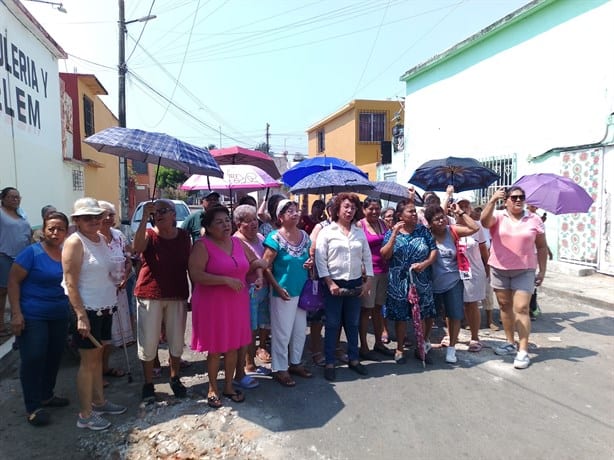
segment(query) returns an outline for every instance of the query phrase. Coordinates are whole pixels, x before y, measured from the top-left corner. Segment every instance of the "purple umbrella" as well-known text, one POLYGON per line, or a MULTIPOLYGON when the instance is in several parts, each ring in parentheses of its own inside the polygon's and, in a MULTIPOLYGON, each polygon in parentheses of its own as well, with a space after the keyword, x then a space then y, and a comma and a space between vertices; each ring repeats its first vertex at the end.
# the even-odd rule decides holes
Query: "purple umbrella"
POLYGON ((425 367, 425 362, 426 356, 424 346, 425 342, 424 337, 424 332, 422 326, 420 307, 420 301, 416 286, 413 281, 412 271, 410 268, 409 273, 409 286, 407 299, 412 306, 412 317, 416 340, 416 344, 419 355, 422 361, 423 367, 425 367))
POLYGON ((540 208, 557 215, 561 214, 580 213, 584 213, 588 212, 592 205, 594 200, 584 189, 570 178, 550 173, 542 173, 523 176, 512 185, 522 187, 526 195, 526 203, 540 208))

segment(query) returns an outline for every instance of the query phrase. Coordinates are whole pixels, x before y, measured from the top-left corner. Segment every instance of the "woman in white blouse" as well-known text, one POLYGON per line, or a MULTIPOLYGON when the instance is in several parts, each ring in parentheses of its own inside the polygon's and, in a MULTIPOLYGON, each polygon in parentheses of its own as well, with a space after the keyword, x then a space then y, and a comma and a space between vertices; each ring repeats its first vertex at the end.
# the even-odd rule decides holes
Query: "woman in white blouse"
POLYGON ((371 254, 364 232, 355 225, 359 218, 358 213, 362 205, 357 195, 343 192, 337 196, 331 210, 332 223, 321 230, 317 237, 315 254, 318 273, 328 288, 325 294, 325 354, 326 364, 324 374, 327 380, 334 381, 336 377, 334 365, 338 331, 343 324, 348 345, 349 368, 362 375, 366 375, 368 370, 359 362, 358 331, 361 303, 361 298, 369 292, 373 271, 371 254), (365 272, 363 278, 363 267, 365 272))

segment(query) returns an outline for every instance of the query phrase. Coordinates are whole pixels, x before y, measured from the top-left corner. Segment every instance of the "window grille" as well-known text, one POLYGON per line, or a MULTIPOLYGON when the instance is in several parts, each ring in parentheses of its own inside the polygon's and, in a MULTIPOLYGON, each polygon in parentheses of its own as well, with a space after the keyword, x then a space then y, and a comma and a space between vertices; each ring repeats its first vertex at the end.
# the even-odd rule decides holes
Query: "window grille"
POLYGON ((380 142, 385 140, 386 124, 386 112, 361 112, 359 115, 359 142, 380 142))
POLYGON ((84 181, 83 170, 73 169, 72 174, 72 179, 73 191, 83 191, 84 189, 84 181))
POLYGON ((517 161, 516 154, 506 156, 486 158, 479 160, 483 165, 492 169, 499 174, 500 178, 488 187, 484 189, 476 190, 475 202, 479 205, 484 205, 489 199, 495 191, 502 187, 510 187, 515 180, 516 175, 517 161))
POLYGON ((325 151, 325 136, 324 129, 322 129, 317 132, 317 153, 321 153, 325 151))
POLYGON ((85 135, 87 137, 92 135, 95 133, 94 112, 94 105, 93 101, 86 96, 83 96, 84 125, 85 135))

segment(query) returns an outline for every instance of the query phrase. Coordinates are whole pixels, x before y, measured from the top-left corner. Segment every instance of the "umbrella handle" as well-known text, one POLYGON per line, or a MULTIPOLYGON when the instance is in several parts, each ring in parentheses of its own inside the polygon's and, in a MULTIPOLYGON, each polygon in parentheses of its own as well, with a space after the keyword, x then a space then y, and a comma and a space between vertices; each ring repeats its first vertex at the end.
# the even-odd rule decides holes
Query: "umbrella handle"
POLYGON ((410 284, 414 284, 413 280, 412 269, 410 266, 408 273, 409 271, 409 278, 410 284))

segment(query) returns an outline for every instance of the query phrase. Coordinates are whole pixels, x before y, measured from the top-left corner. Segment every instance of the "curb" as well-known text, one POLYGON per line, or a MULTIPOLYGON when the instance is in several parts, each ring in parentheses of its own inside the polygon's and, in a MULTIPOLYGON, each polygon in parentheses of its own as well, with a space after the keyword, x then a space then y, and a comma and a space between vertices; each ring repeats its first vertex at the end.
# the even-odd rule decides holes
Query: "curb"
POLYGON ((610 311, 614 311, 614 303, 603 300, 598 299, 581 294, 566 290, 564 291, 559 289, 546 286, 542 285, 539 289, 540 292, 550 296, 563 297, 563 298, 567 297, 581 302, 585 305, 610 311))

